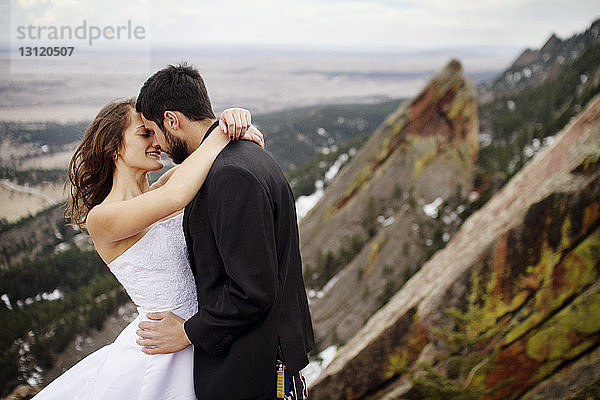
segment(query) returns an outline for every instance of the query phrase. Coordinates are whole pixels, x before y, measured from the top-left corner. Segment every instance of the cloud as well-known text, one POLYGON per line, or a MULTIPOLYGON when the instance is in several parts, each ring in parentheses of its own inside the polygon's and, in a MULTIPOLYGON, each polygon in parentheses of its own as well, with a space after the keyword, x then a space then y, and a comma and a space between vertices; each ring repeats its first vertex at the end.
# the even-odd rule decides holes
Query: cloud
POLYGON ((116 24, 131 19, 147 26, 154 42, 165 42, 186 45, 263 45, 329 47, 353 47, 381 49, 422 49, 446 47, 493 46, 539 47, 553 31, 564 37, 582 30, 592 21, 594 13, 600 14, 589 0, 489 0, 483 1, 461 0, 288 0, 284 2, 273 0, 224 0, 217 2, 182 0, 175 1, 143 0, 125 2, 118 0, 95 1, 55 0, 20 0, 11 2, 11 14, 34 23, 80 23, 83 18, 94 24, 116 24))
POLYGON ((26 9, 31 9, 35 7, 39 7, 41 5, 45 3, 48 3, 48 0, 19 0, 18 3, 20 6, 26 9))
MULTIPOLYGON (((283 2, 268 0, 256 0, 252 2, 237 0, 226 0, 222 2, 203 3, 199 6, 183 0, 177 4, 181 9, 198 11, 188 12, 176 21, 172 19, 158 27, 157 36, 166 41, 188 42, 189 32, 196 32, 195 39, 204 44, 261 44, 331 46, 366 46, 396 48, 429 48, 434 47, 487 45, 512 46, 540 46, 553 30, 566 36, 582 29, 592 21, 593 10, 588 0, 563 1, 505 0, 474 1, 470 0, 375 1, 345 0, 304 1, 290 0, 283 2)), ((153 2, 153 15, 160 16, 171 14, 172 3, 153 2)))

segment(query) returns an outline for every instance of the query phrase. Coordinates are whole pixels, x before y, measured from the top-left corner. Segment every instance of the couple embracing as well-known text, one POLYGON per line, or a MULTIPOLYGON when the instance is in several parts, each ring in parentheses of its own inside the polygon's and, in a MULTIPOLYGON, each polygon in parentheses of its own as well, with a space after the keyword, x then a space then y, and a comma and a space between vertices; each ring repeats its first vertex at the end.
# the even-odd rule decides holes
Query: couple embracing
POLYGON ((190 399, 244 399, 307 398, 305 382, 299 372, 308 363, 307 354, 313 346, 313 335, 302 271, 294 198, 288 183, 274 159, 265 151, 261 132, 251 125, 248 111, 229 108, 216 121, 203 80, 196 69, 185 65, 165 67, 147 80, 136 100, 113 102, 104 107, 90 125, 69 166, 70 200, 67 211, 73 223, 86 227, 99 254, 138 307, 139 315, 111 344, 89 355, 41 391, 34 399, 138 399, 143 400, 190 399), (150 187, 146 173, 162 169, 161 151, 166 152, 177 164, 150 187))

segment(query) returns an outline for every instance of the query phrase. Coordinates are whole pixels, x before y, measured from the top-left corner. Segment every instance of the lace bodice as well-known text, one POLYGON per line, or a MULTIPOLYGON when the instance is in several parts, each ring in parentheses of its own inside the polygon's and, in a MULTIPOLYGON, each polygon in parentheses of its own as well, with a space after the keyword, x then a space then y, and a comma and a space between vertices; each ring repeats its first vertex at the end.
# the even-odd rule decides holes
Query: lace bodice
POLYGON ((138 241, 108 265, 111 271, 126 290, 133 302, 137 305, 140 312, 172 311, 184 319, 191 317, 197 310, 196 288, 193 275, 189 265, 186 245, 183 232, 182 221, 183 213, 171 218, 157 223, 138 241))

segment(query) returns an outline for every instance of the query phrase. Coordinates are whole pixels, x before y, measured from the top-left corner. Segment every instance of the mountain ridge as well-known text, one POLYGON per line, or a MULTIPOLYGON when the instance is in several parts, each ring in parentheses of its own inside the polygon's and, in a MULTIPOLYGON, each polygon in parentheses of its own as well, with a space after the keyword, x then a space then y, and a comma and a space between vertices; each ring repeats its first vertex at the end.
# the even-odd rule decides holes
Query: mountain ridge
POLYGON ((525 49, 516 59, 511 66, 497 77, 479 86, 479 97, 482 104, 490 102, 496 97, 504 96, 529 87, 539 85, 549 79, 555 78, 559 69, 569 65, 575 60, 587 49, 600 41, 600 19, 596 19, 584 32, 572 35, 569 39, 559 39, 554 32, 540 49, 525 49))

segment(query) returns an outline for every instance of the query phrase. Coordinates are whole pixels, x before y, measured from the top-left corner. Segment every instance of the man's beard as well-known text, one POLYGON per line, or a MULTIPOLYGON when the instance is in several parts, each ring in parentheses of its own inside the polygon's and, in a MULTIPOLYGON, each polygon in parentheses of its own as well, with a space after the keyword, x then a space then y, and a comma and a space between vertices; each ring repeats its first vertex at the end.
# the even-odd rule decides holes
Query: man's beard
POLYGON ((164 133, 165 139, 168 149, 163 149, 169 156, 175 164, 179 164, 183 162, 190 154, 187 148, 187 144, 184 140, 169 133, 165 131, 164 133))

